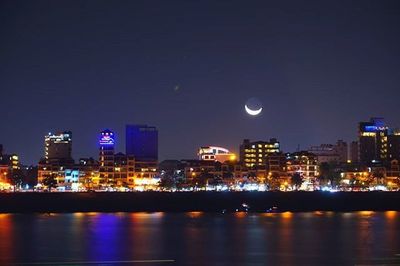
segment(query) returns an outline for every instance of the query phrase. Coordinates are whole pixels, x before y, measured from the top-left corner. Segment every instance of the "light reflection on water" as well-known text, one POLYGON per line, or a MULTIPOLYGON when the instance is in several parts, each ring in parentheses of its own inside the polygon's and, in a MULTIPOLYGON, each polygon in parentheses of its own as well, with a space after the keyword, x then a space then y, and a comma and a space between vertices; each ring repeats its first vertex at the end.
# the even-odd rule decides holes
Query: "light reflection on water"
POLYGON ((171 260, 176 265, 264 265, 267 260, 272 265, 320 265, 324 264, 337 265, 372 264, 378 261, 382 264, 400 264, 400 257, 395 255, 400 253, 400 216, 398 212, 369 212, 340 213, 319 212, 295 213, 290 212, 257 214, 238 212, 230 214, 212 214, 200 212, 180 213, 83 213, 61 214, 0 214, 0 264, 13 264, 17 262, 35 262, 39 263, 75 261, 83 262, 149 260, 171 260))

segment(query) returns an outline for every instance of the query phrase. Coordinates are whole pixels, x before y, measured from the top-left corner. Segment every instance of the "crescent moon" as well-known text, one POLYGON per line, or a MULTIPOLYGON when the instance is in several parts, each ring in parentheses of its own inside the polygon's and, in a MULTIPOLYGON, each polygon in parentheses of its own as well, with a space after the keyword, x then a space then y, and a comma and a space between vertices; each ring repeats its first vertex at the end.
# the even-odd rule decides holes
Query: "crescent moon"
POLYGON ((256 110, 254 110, 250 109, 247 105, 245 105, 245 109, 248 114, 254 116, 255 116, 259 115, 262 111, 263 108, 262 107, 256 110))

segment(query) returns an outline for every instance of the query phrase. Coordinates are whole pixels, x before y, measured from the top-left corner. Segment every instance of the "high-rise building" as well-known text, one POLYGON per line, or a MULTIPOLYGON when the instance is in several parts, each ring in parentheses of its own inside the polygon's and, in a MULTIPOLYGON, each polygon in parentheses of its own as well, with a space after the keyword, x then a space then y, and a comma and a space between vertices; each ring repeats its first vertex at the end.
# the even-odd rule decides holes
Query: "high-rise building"
POLYGON ((359 161, 364 164, 369 164, 376 161, 385 161, 387 158, 388 126, 386 126, 383 118, 371 118, 369 122, 359 122, 359 161))
POLYGON ((245 167, 252 168, 266 168, 267 164, 267 156, 271 154, 278 153, 280 152, 280 144, 277 139, 273 138, 268 141, 258 141, 252 142, 248 139, 244 140, 240 147, 240 160, 245 167))
POLYGON ((70 131, 61 132, 56 134, 49 133, 45 137, 45 157, 47 164, 55 161, 60 162, 64 161, 66 162, 72 160, 72 155, 71 157, 72 149, 72 134, 70 131))
POLYGON ((114 166, 115 144, 115 139, 114 132, 108 129, 106 129, 100 133, 99 144, 99 171, 100 183, 108 183, 114 181, 114 166))
POLYGON ((74 161, 72 157, 72 134, 69 130, 64 132, 60 132, 56 134, 49 133, 49 134, 45 136, 45 157, 39 161, 38 168, 38 183, 42 185, 46 177, 54 177, 58 185, 61 186, 65 185, 65 170, 70 169, 74 167, 74 161))
POLYGON ((144 125, 126 125, 126 154, 130 156, 134 156, 136 161, 158 161, 158 132, 156 127, 144 125))
POLYGON ((388 135, 388 146, 387 144, 388 149, 388 153, 387 158, 389 161, 396 160, 400 160, 400 132, 399 130, 395 130, 388 135))

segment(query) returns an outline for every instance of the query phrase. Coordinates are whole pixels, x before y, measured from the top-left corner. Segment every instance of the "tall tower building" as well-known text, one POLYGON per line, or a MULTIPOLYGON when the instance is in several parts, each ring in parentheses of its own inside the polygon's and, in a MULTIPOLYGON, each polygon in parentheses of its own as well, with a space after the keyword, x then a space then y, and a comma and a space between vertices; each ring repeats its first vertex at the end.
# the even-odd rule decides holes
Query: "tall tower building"
POLYGON ((387 159, 391 161, 392 160, 400 160, 400 130, 395 130, 388 135, 388 152, 387 159))
POLYGON ((369 122, 359 122, 359 161, 365 164, 369 164, 375 161, 384 161, 387 159, 387 155, 388 127, 386 126, 383 118, 371 118, 369 122))
POLYGON ((108 129, 106 129, 100 133, 99 142, 99 165, 100 183, 108 183, 114 181, 114 167, 115 145, 115 139, 114 132, 108 129))
POLYGON ((134 156, 136 161, 158 161, 158 131, 155 126, 139 125, 126 125, 126 155, 130 156, 134 156))
POLYGON ((45 148, 44 146, 45 154, 44 159, 41 159, 38 164, 38 183, 43 184, 44 179, 49 176, 54 176, 58 184, 63 184, 65 180, 65 170, 74 167, 74 161, 72 157, 72 135, 71 131, 65 131, 63 132, 59 132, 55 134, 49 133, 45 137, 45 148))
POLYGON ((72 131, 66 131, 64 132, 60 132, 56 134, 49 133, 49 134, 45 136, 45 155, 46 163, 61 163, 68 162, 72 161, 72 131))

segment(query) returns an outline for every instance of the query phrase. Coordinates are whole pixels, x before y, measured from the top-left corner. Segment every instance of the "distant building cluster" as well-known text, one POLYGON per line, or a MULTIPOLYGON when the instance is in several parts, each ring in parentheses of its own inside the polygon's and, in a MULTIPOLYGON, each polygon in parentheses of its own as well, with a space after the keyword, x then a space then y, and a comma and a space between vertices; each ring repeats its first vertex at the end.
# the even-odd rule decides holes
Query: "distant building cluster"
POLYGON ((159 162, 158 153, 158 131, 156 127, 145 125, 127 125, 125 134, 126 142, 125 153, 115 151, 115 132, 107 128, 100 132, 98 138, 98 158, 81 158, 76 162, 72 157, 72 132, 68 131, 47 134, 44 138, 44 155, 36 167, 24 167, 20 165, 18 156, 14 154, 4 154, 0 145, 0 189, 21 189, 25 187, 38 190, 79 191, 97 190, 108 191, 134 191, 157 190, 179 191, 208 190, 281 190, 285 191, 298 190, 364 191, 375 190, 398 190, 400 183, 400 131, 387 126, 383 118, 372 118, 367 122, 360 122, 358 126, 358 139, 349 143, 339 139, 335 144, 314 145, 305 150, 300 150, 289 153, 283 152, 279 141, 275 138, 253 141, 245 138, 239 146, 238 155, 228 149, 218 146, 202 146, 197 149, 197 159, 167 160, 159 162))
POLYGON ((72 146, 72 133, 68 131, 55 134, 49 133, 45 138, 45 157, 39 162, 38 169, 38 189, 45 188, 51 186, 55 187, 59 190, 69 190, 76 191, 92 189, 114 190, 115 188, 126 189, 153 189, 157 186, 159 179, 157 170, 158 162, 158 132, 156 128, 145 125, 126 125, 126 149, 125 153, 115 151, 115 133, 107 128, 99 133, 98 144, 99 150, 98 159, 88 158, 82 158, 76 163, 71 156, 72 146))

